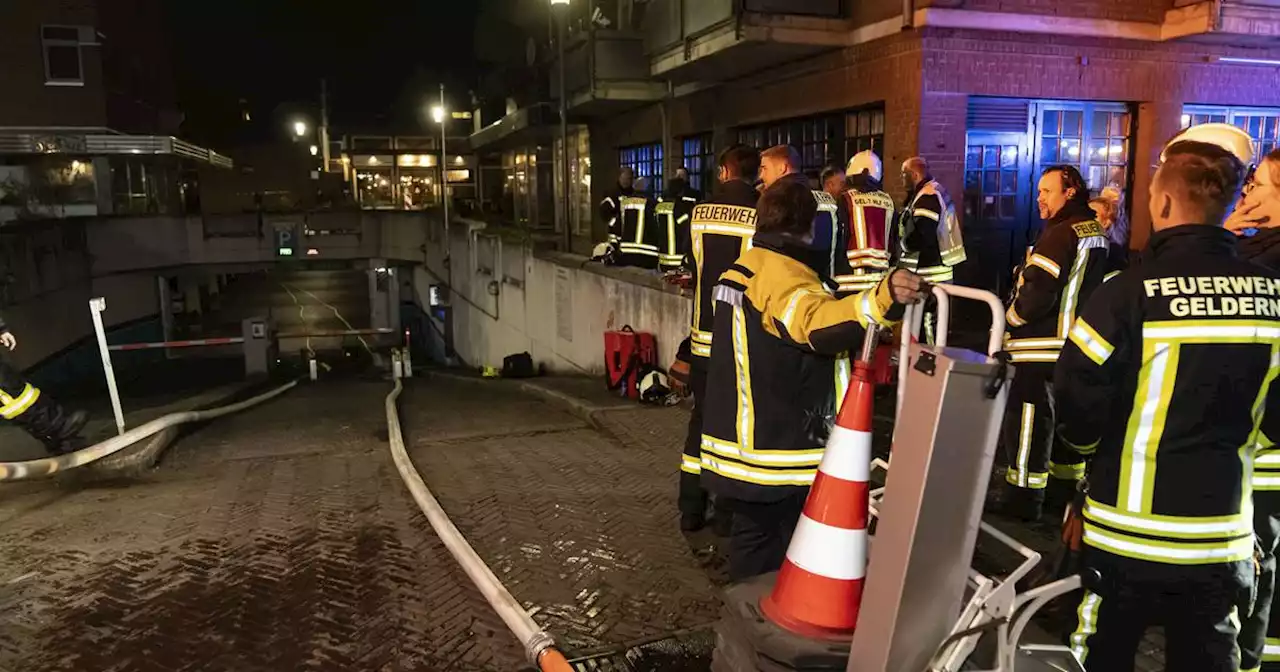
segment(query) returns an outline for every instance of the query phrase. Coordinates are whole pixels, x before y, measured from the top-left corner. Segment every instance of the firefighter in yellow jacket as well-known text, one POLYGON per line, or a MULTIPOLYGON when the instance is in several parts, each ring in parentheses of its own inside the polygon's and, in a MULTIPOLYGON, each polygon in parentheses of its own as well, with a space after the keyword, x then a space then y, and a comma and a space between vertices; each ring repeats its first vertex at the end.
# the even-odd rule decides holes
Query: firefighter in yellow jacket
POLYGON ((709 370, 701 449, 702 482, 710 492, 733 509, 733 522, 728 547, 730 577, 739 580, 778 569, 821 459, 836 405, 837 357, 859 346, 869 324, 889 324, 900 314, 902 305, 922 299, 927 285, 919 276, 904 270, 897 270, 870 290, 838 300, 834 295, 834 285, 821 280, 822 255, 815 255, 814 223, 818 205, 808 187, 796 180, 780 180, 764 192, 757 205, 757 229, 752 246, 722 277, 715 289, 714 343, 709 370))
POLYGON ((1197 141, 1177 141, 1169 147, 1149 189, 1154 232, 1140 264, 1100 286, 1072 327, 1053 376, 1061 438, 1090 458, 1087 496, 1083 508, 1083 563, 1101 578, 1087 584, 1069 644, 1088 672, 1132 671, 1139 644, 1148 626, 1163 627, 1169 671, 1236 672, 1241 669, 1236 638, 1241 616, 1248 613, 1255 573, 1251 482, 1256 452, 1280 426, 1280 274, 1237 258, 1234 237, 1221 226, 1245 176, 1242 162, 1221 146, 1197 141))
MULTIPOLYGON (((80 449, 82 441, 80 433, 86 422, 87 416, 83 411, 68 411, 23 376, 21 372, 4 359, 0 359, 0 417, 20 427, 43 444, 49 455, 60 455, 80 449)), ((14 350, 17 346, 17 339, 0 317, 0 350, 14 350)))

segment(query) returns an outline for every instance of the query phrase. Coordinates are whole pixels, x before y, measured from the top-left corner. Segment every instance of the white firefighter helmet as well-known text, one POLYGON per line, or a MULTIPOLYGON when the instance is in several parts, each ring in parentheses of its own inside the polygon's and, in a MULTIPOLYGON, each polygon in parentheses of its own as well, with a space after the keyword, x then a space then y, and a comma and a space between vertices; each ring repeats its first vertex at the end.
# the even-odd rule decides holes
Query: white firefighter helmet
POLYGON ((653 403, 663 403, 671 393, 671 389, 667 374, 658 369, 652 369, 641 376, 637 384, 639 396, 642 401, 653 403))
POLYGON ((1247 167, 1254 166, 1255 160, 1252 138, 1242 128, 1226 123, 1206 123, 1188 127, 1179 132, 1165 145, 1160 157, 1161 164, 1166 159, 1165 154, 1170 146, 1181 141, 1198 141, 1219 146, 1236 156, 1247 167))
POLYGON ((870 178, 878 182, 882 181, 883 177, 883 167, 881 159, 872 150, 865 150, 854 155, 849 161, 846 170, 847 175, 852 176, 866 172, 870 178))
POLYGON ((594 246, 592 253, 591 260, 610 265, 616 263, 617 259, 617 247, 611 242, 601 242, 594 246))

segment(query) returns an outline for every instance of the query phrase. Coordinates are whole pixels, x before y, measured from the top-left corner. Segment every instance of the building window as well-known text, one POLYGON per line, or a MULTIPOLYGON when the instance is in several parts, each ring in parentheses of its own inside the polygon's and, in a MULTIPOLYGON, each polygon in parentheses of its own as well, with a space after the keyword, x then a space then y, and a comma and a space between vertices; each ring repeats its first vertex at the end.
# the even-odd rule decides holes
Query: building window
POLYGON ((619 148, 619 161, 620 167, 630 167, 633 171, 637 180, 643 179, 646 193, 656 198, 663 190, 663 147, 661 143, 649 144, 619 148))
POLYGON ((827 166, 843 167, 852 155, 869 148, 882 155, 884 139, 884 113, 882 107, 845 112, 831 113, 816 116, 781 120, 758 126, 740 129, 737 141, 763 149, 782 144, 790 145, 799 151, 802 161, 802 172, 816 179, 827 166))
POLYGON ((46 80, 47 85, 79 86, 84 84, 83 67, 81 49, 80 28, 72 26, 42 26, 42 41, 46 80))
POLYGON ((1196 106, 1185 106, 1181 120, 1183 128, 1204 123, 1230 123, 1244 129, 1254 141, 1255 156, 1259 160, 1268 153, 1280 147, 1280 108, 1239 108, 1196 106))
MULTIPOLYGON (((575 234, 582 235, 589 232, 593 215, 591 186, 590 135, 586 126, 569 132, 569 192, 571 229, 575 234)), ((555 175, 556 201, 557 213, 563 206, 563 189, 561 172, 557 170, 555 175)), ((559 167, 562 155, 562 141, 555 139, 555 164, 559 167)))
POLYGON ((1088 104, 1055 109, 1049 104, 1045 104, 1042 112, 1038 169, 1042 172, 1049 167, 1062 164, 1074 166, 1080 170, 1094 196, 1107 186, 1113 186, 1127 194, 1128 188, 1129 146, 1131 119, 1128 109, 1122 104, 1088 104))
POLYGON ((682 138, 682 164, 689 172, 689 186, 696 190, 708 193, 708 188, 716 179, 715 175, 717 167, 712 145, 712 134, 706 133, 682 138))
POLYGON ((846 116, 844 147, 844 157, 846 161, 861 151, 870 150, 883 158, 884 152, 884 127, 885 117, 883 108, 848 112, 846 116))

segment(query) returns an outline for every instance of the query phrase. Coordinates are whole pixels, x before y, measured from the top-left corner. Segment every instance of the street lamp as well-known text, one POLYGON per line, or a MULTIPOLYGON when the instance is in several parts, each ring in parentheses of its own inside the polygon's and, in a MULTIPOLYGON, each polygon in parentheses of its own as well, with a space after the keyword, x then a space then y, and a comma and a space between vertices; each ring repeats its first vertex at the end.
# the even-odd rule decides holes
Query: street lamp
MULTIPOLYGON (((449 208, 449 200, 447 180, 446 137, 447 126, 445 122, 446 116, 444 93, 444 84, 440 83, 440 101, 438 105, 432 107, 431 112, 432 119, 441 126, 441 142, 439 168, 440 172, 440 185, 444 228, 445 258, 447 264, 450 257, 451 242, 450 235, 449 208)), ((449 269, 451 278, 451 266, 449 269)))
POLYGON ((565 51, 566 27, 568 20, 568 8, 570 0, 550 0, 551 7, 560 14, 558 39, 559 83, 558 81, 561 150, 561 178, 562 184, 563 240, 565 253, 572 252, 572 234, 570 220, 570 209, 569 182, 570 176, 568 150, 566 81, 565 66, 565 51))
POLYGON ((314 157, 318 155, 319 151, 319 147, 313 144, 309 148, 310 154, 314 157))
POLYGON ((299 138, 304 137, 307 133, 308 128, 306 122, 301 120, 293 122, 293 130, 295 135, 299 138))

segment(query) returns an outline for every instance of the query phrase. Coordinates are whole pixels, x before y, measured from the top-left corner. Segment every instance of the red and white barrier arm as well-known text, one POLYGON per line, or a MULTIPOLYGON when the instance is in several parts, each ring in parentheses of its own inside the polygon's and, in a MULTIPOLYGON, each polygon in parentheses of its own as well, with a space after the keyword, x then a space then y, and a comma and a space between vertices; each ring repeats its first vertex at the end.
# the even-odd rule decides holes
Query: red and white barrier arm
POLYGON ((184 348, 240 344, 244 343, 244 338, 240 337, 199 339, 141 343, 108 345, 108 350, 113 351, 129 351, 155 349, 184 348))

